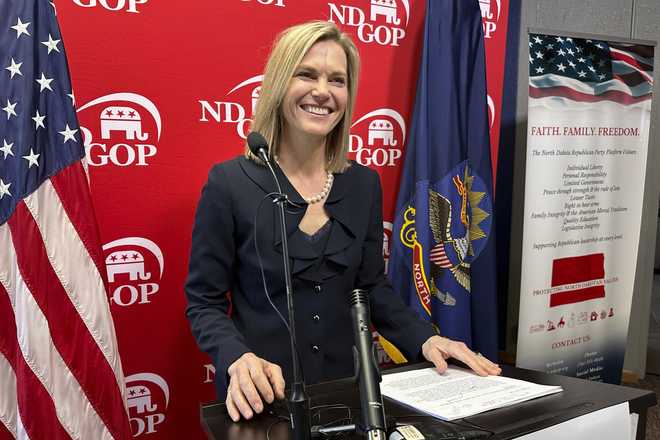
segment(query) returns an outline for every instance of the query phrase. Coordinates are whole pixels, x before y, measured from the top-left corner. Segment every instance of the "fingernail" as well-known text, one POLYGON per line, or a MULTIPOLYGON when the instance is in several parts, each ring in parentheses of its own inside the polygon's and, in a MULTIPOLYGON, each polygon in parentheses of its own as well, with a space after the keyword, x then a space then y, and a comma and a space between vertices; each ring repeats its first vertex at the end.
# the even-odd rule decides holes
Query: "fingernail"
POLYGON ((260 413, 262 410, 263 409, 261 404, 259 403, 254 406, 255 411, 258 413, 260 413))

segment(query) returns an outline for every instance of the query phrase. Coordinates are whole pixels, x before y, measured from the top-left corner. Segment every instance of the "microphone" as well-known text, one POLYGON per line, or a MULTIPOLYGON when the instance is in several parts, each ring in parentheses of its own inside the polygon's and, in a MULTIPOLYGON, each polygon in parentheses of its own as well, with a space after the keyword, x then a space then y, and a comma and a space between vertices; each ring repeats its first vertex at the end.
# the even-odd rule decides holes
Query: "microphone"
POLYGON ((260 158, 263 162, 269 163, 270 161, 268 154, 269 148, 268 144, 265 138, 258 132, 253 131, 249 133, 247 138, 248 146, 251 152, 256 156, 260 158))
POLYGON ((290 421, 294 440, 309 440, 311 436, 309 398, 306 393, 304 380, 297 351, 294 310, 293 303, 293 287, 289 259, 287 232, 284 205, 287 201, 286 195, 282 193, 281 187, 268 155, 269 146, 265 138, 259 133, 254 131, 248 134, 247 140, 250 151, 262 160, 270 170, 279 193, 275 199, 280 215, 280 230, 282 241, 283 270, 284 274, 289 324, 293 375, 290 395, 287 402, 290 415, 290 421))
POLYGON ((367 434, 367 438, 371 440, 385 440, 386 424, 383 403, 380 388, 381 377, 377 359, 376 347, 373 343, 370 327, 369 299, 366 291, 359 289, 354 289, 351 294, 350 301, 355 346, 354 344, 353 349, 356 375, 359 381, 359 385, 362 419, 361 430, 367 434))

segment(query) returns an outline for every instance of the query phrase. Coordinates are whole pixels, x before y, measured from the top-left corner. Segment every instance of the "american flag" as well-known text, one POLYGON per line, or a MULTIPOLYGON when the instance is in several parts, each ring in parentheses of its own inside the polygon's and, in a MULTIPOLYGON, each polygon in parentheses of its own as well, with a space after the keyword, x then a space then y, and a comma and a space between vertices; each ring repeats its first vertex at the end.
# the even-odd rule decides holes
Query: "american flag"
POLYGON ((529 75, 530 79, 529 94, 530 98, 562 97, 572 101, 588 102, 611 101, 624 105, 629 105, 651 99, 653 84, 653 47, 640 45, 617 43, 540 34, 529 34, 529 75))
POLYGON ((54 4, 45 0, 2 0, 0 4, 0 227, 0 438, 37 439, 126 439, 131 437, 125 402, 125 385, 105 285, 105 271, 87 179, 81 161, 84 155, 62 39, 56 19, 54 4))

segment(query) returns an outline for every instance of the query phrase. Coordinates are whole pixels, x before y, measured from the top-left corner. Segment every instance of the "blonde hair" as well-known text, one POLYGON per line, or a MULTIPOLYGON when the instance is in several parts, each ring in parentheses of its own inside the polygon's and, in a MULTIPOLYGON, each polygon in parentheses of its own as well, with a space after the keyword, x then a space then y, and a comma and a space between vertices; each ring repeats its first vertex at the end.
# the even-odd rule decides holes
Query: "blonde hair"
MULTIPOLYGON (((357 91, 359 71, 359 56, 357 48, 348 35, 340 31, 334 23, 323 21, 310 21, 289 28, 280 33, 274 44, 265 68, 260 94, 251 129, 262 134, 270 146, 269 153, 270 157, 277 156, 282 133, 283 120, 281 105, 296 68, 313 45, 322 41, 333 41, 340 45, 346 54, 347 68, 348 101, 343 116, 326 138, 326 158, 328 172, 343 172, 350 164, 347 157, 351 122, 357 91)), ((246 143, 246 157, 259 161, 249 150, 246 143)))

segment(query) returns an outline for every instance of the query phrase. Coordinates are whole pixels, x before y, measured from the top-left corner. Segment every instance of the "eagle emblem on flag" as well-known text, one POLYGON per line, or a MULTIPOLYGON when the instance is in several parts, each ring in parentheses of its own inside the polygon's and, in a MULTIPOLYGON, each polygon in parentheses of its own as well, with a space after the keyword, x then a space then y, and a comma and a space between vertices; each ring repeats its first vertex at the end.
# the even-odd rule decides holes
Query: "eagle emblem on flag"
POLYGON ((458 209, 456 214, 463 228, 458 236, 452 236, 452 201, 447 197, 429 188, 429 224, 435 243, 429 253, 431 280, 437 279, 443 271, 448 270, 456 280, 466 291, 470 292, 470 262, 475 256, 473 241, 485 238, 487 234, 479 225, 490 215, 479 206, 485 195, 486 191, 476 191, 472 189, 475 177, 469 175, 467 165, 463 176, 455 175, 451 176, 452 183, 456 191, 454 199, 458 198, 458 209), (450 245, 453 252, 449 253, 447 249, 450 245))
POLYGON ((402 215, 404 219, 400 232, 401 242, 412 251, 412 273, 417 293, 422 304, 430 312, 430 299, 433 295, 444 304, 450 306, 455 304, 460 291, 466 294, 471 293, 471 264, 476 260, 487 241, 492 224, 491 213, 491 201, 484 182, 470 168, 468 162, 464 161, 456 166, 438 182, 427 187, 425 204, 415 199, 415 208, 410 203, 402 215), (426 211, 426 221, 418 219, 422 211, 426 211))

